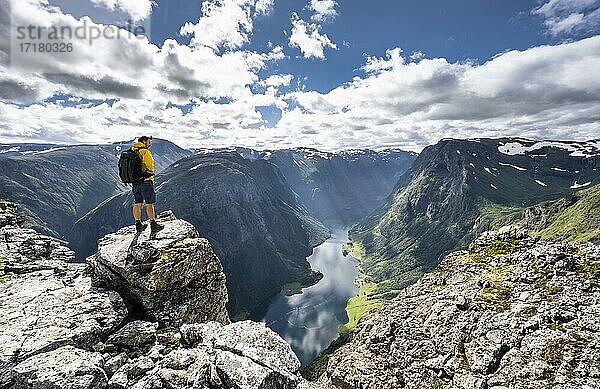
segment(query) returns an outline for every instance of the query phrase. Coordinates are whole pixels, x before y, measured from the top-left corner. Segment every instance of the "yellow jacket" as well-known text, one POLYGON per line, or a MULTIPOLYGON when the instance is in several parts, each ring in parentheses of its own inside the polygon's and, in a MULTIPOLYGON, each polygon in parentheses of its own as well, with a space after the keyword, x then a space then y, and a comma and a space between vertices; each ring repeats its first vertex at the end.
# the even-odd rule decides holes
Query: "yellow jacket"
MULTIPOLYGON (((142 163, 142 172, 154 174, 154 161, 150 150, 146 147, 144 143, 139 142, 135 142, 132 147, 132 149, 138 152, 142 163)), ((154 175, 145 179, 145 181, 154 181, 154 175)))

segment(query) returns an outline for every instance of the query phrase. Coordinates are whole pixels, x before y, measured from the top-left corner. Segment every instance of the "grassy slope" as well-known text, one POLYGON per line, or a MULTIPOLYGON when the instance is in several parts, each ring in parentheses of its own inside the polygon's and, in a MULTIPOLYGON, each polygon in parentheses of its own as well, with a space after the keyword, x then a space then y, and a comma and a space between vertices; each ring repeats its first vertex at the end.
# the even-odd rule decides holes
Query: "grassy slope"
POLYGON ((356 280, 356 284, 359 288, 359 292, 357 296, 350 298, 347 303, 346 310, 349 322, 339 327, 340 334, 344 334, 352 330, 356 325, 359 319, 367 313, 379 309, 384 301, 381 297, 377 295, 375 291, 377 286, 375 283, 369 282, 369 278, 362 270, 364 258, 366 256, 364 248, 359 242, 347 244, 342 249, 349 252, 351 256, 359 260, 361 264, 357 266, 359 270, 360 274, 356 280))
POLYGON ((578 191, 572 195, 558 200, 543 203, 533 208, 539 212, 544 224, 534 233, 544 239, 571 241, 600 241, 600 184, 588 189, 578 191))

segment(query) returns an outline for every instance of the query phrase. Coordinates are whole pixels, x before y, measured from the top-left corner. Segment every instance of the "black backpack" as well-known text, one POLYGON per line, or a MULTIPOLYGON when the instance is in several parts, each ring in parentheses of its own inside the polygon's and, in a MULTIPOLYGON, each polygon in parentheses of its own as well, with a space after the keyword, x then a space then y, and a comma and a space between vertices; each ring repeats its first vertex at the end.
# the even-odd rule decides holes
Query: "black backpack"
POLYGON ((142 170, 142 162, 139 154, 137 150, 130 149, 121 153, 118 165, 119 169, 119 174, 121 179, 123 183, 138 183, 143 181, 146 177, 142 170))

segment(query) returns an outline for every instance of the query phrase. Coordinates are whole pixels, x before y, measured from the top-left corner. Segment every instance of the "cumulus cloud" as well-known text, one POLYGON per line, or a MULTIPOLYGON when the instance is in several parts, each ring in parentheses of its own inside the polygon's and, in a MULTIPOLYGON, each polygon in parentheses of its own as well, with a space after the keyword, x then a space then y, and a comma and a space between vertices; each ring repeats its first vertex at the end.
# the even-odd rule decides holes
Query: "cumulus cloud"
POLYGON ((191 43, 194 46, 205 46, 217 50, 223 47, 227 49, 238 49, 248 42, 253 29, 253 17, 268 13, 273 5, 273 0, 208 0, 202 3, 202 16, 197 23, 186 23, 180 30, 180 34, 193 37, 191 43))
MULTIPOLYGON (((37 96, 41 101, 53 93, 71 94, 96 99, 124 98, 129 99, 147 99, 186 104, 192 97, 201 96, 207 98, 234 97, 243 93, 244 89, 258 81, 257 72, 270 61, 278 60, 284 57, 282 49, 279 45, 266 54, 242 50, 227 52, 221 55, 206 46, 192 47, 180 44, 173 40, 167 40, 160 48, 148 42, 147 38, 129 35, 127 31, 121 30, 121 39, 97 39, 92 42, 81 39, 69 40, 73 45, 73 53, 41 53, 27 55, 24 61, 14 61, 17 56, 13 55, 10 68, 8 61, 9 46, 0 46, 4 56, 0 57, 0 75, 16 102, 31 102, 37 96)), ((83 26, 100 30, 108 26, 95 23, 87 17, 77 19, 40 5, 26 2, 12 1, 11 7, 0 9, 0 20, 11 20, 13 26, 28 25, 69 27, 72 31, 83 26)), ((7 35, 12 31, 2 30, 2 43, 14 42, 7 35)))
POLYGON ((291 134, 290 139, 328 149, 361 146, 399 146, 417 151, 424 146, 446 137, 469 137, 514 135, 544 138, 587 139, 597 137, 597 122, 600 109, 600 78, 591 76, 600 64, 600 37, 593 37, 577 42, 504 53, 481 65, 470 63, 449 63, 445 58, 425 58, 412 62, 402 57, 399 49, 389 50, 386 58, 369 58, 363 68, 368 74, 327 93, 312 92, 291 92, 287 97, 294 100, 300 108, 285 112, 277 127, 281 132, 291 134))
POLYGON ((118 9, 126 13, 130 16, 133 21, 137 21, 146 19, 150 14, 152 10, 153 2, 152 0, 91 0, 92 3, 98 6, 106 7, 111 10, 115 10, 118 9))
POLYGON ((597 33, 600 29, 600 0, 549 0, 541 3, 539 6, 532 10, 533 14, 538 15, 544 18, 544 24, 547 29, 548 33, 554 36, 574 34, 575 33, 597 33))
POLYGON ((335 18, 338 14, 335 8, 338 5, 336 1, 332 0, 311 0, 308 6, 314 13, 311 18, 314 22, 323 22, 331 20, 335 18))
POLYGON ((292 19, 292 31, 289 40, 290 46, 299 48, 305 58, 313 58, 324 59, 325 57, 324 52, 325 48, 337 49, 337 47, 329 38, 326 34, 321 34, 319 25, 315 23, 308 23, 300 19, 297 14, 293 14, 292 19))
MULTIPOLYGON (((255 106, 272 105, 284 108, 285 104, 274 97, 274 93, 271 89, 261 94, 252 94, 249 87, 259 82, 258 72, 270 62, 284 58, 283 48, 276 46, 264 54, 245 50, 235 50, 220 54, 205 46, 186 46, 169 39, 159 48, 143 37, 139 38, 126 34, 120 39, 72 40, 73 53, 43 53, 28 57, 26 61, 10 61, 10 28, 20 25, 54 26, 76 28, 84 26, 102 29, 107 26, 95 23, 88 17, 77 19, 70 15, 66 15, 42 0, 10 1, 10 7, 0 8, 0 91, 0 139, 10 141, 97 142, 127 138, 144 129, 161 132, 168 138, 190 144, 189 138, 199 141, 207 137, 223 142, 222 131, 234 139, 228 131, 262 123, 262 117, 255 106), (174 104, 191 104, 194 109, 185 113, 174 104), (80 100, 97 99, 98 103, 76 103, 80 100), (230 100, 230 104, 216 104, 213 100, 230 100)), ((260 0, 258 8, 267 9, 267 2, 260 0)), ((275 77, 268 83, 277 84, 275 77)))
POLYGON ((289 86, 294 77, 292 74, 275 74, 270 76, 265 80, 261 81, 259 84, 263 86, 270 87, 276 87, 289 86))

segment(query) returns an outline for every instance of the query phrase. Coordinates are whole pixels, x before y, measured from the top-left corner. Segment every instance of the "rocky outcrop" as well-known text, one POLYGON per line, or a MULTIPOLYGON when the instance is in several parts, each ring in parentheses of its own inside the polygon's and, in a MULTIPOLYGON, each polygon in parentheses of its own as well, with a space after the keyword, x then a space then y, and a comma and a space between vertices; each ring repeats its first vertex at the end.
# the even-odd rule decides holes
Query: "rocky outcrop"
MULTIPOLYGON (((109 382, 110 388, 148 388, 163 387, 186 388, 295 388, 304 381, 297 374, 300 367, 300 363, 288 344, 262 323, 247 321, 225 325, 215 322, 183 325, 179 330, 168 329, 158 331, 152 342, 146 342, 144 348, 140 349, 140 340, 136 336, 120 337, 119 345, 107 343, 103 348, 111 350, 109 362, 110 370, 114 372, 109 382)), ((136 327, 152 327, 150 325, 139 322, 136 327)), ((138 332, 126 331, 132 335, 138 332)))
POLYGON ((100 240, 98 252, 88 260, 95 284, 117 291, 131 307, 144 317, 165 325, 179 325, 187 323, 214 321, 226 324, 230 321, 225 306, 227 299, 227 291, 225 285, 225 276, 220 262, 214 253, 208 240, 199 237, 197 231, 190 223, 175 218, 172 212, 165 212, 157 218, 166 228, 155 236, 148 229, 143 234, 136 234, 134 226, 125 227, 113 234, 108 235, 100 240))
POLYGON ((448 255, 437 268, 384 307, 377 315, 360 322, 351 341, 342 347, 331 357, 323 383, 340 388, 547 388, 600 388, 600 326, 597 321, 600 310, 600 246, 589 243, 553 243, 531 238, 520 229, 507 228, 496 232, 485 233, 470 246, 469 251, 461 251, 448 255))
POLYGON ((9 203, 0 203, 0 219, 2 223, 0 230, 0 388, 14 382, 14 366, 37 366, 37 357, 67 345, 89 349, 121 324, 127 313, 124 303, 116 292, 97 289, 92 287, 90 278, 83 273, 83 265, 72 264, 73 253, 55 239, 40 235, 33 230, 21 228, 19 224, 22 219, 14 213, 15 207, 9 203))
POLYGON ((169 388, 218 389, 233 388, 246 389, 307 388, 314 387, 299 376, 300 363, 287 343, 263 324, 248 321, 230 324, 225 308, 227 297, 225 281, 220 262, 205 239, 200 238, 192 226, 167 212, 160 219, 166 228, 155 235, 134 233, 133 227, 125 228, 101 240, 99 253, 88 260, 90 265, 70 263, 73 253, 58 241, 22 228, 13 204, 0 202, 0 368, 0 388, 70 389, 169 388))

